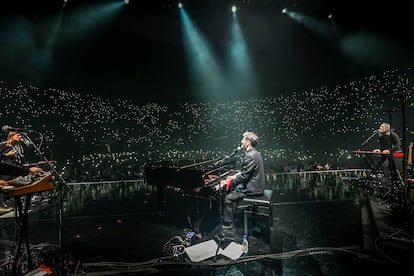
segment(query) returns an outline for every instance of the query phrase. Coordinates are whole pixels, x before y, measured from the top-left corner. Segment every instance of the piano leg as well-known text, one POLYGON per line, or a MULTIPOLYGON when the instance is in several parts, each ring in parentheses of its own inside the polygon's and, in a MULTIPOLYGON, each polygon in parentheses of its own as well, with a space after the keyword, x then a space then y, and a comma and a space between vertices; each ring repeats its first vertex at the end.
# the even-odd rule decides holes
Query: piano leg
POLYGON ((157 188, 157 210, 158 214, 162 214, 164 210, 163 206, 164 204, 164 187, 162 185, 158 185, 157 188))

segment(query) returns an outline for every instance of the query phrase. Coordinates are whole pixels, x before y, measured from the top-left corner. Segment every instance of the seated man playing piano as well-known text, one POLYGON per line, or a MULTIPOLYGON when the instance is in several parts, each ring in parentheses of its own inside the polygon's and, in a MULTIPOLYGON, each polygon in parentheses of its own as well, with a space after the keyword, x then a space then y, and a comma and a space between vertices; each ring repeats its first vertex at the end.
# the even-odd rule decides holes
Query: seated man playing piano
MULTIPOLYGON (((378 140, 380 148, 379 149, 375 149, 372 151, 376 153, 391 154, 401 152, 401 144, 399 136, 395 132, 391 131, 390 124, 386 123, 382 123, 378 132, 378 140)), ((389 170, 395 164, 396 168, 401 172, 402 168, 402 158, 395 158, 392 156, 386 156, 382 165, 384 176, 387 177, 389 176, 389 170)))
POLYGON ((233 191, 226 195, 224 201, 224 219, 223 228, 229 229, 234 228, 233 217, 233 211, 239 201, 246 197, 263 196, 265 187, 265 175, 262 155, 255 148, 255 146, 259 140, 258 136, 252 132, 245 132, 241 141, 242 147, 245 152, 242 162, 242 166, 241 171, 234 175, 227 178, 227 185, 232 187, 233 191))

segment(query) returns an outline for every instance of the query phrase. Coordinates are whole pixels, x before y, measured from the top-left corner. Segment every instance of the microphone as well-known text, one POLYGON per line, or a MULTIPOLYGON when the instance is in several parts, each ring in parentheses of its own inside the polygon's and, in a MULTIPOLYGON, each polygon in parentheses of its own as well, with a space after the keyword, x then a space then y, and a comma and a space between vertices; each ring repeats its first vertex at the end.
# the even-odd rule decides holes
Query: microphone
POLYGON ((373 133, 380 133, 380 130, 378 129, 376 130, 374 130, 373 133))
POLYGON ((242 149, 241 145, 240 147, 239 145, 229 156, 229 157, 233 157, 236 153, 242 149))
POLYGON ((23 136, 20 140, 24 145, 29 146, 30 145, 30 141, 28 140, 23 136))
POLYGON ((217 167, 229 164, 235 162, 236 160, 237 159, 233 158, 236 153, 243 148, 240 146, 238 146, 230 155, 226 155, 223 159, 217 161, 213 164, 216 168, 217 167))
POLYGON ((10 131, 24 132, 28 133, 35 132, 37 131, 25 129, 12 127, 7 125, 5 125, 2 127, 2 131, 5 133, 9 132, 10 131))

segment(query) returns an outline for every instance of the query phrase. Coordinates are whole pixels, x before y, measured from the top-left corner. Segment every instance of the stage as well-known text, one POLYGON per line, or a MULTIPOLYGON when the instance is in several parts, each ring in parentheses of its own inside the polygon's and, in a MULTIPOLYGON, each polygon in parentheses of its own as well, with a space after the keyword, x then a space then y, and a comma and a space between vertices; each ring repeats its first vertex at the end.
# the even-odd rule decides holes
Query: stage
MULTIPOLYGON (((242 244, 243 220, 238 220, 236 232, 224 233, 220 227, 220 206, 218 197, 199 198, 170 189, 164 189, 164 199, 162 209, 157 201, 157 187, 147 185, 143 180, 133 181, 71 184, 75 194, 65 193, 63 229, 63 245, 58 244, 59 222, 57 215, 57 196, 56 191, 42 193, 32 201, 29 216, 28 235, 34 262, 33 270, 42 264, 57 272, 60 254, 64 252, 67 275, 156 275, 254 275, 359 275, 367 273, 381 275, 389 273, 396 274, 404 269, 408 269, 414 248, 412 225, 412 214, 391 201, 382 204, 383 199, 374 196, 361 177, 342 177, 334 171, 297 176, 284 176, 285 185, 276 179, 267 185, 273 189, 272 224, 269 243, 265 238, 266 227, 259 218, 249 229, 249 252, 233 260, 221 254, 194 263, 185 252, 179 250, 173 253, 174 240, 185 240, 188 233, 197 232, 188 242, 178 243, 186 248, 209 241, 219 242, 223 250, 231 243, 242 244)), ((14 217, 12 212, 1 215, 1 233, 2 271, 9 269, 8 261, 15 236, 14 217)))

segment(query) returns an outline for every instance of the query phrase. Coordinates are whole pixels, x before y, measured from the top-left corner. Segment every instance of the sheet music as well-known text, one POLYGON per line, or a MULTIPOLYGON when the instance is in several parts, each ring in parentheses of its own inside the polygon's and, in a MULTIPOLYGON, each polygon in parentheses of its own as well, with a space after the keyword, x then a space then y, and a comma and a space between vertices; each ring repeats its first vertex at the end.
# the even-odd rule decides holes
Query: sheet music
MULTIPOLYGON (((199 262, 215 256, 217 249, 218 245, 214 239, 204 242, 185 248, 185 251, 189 257, 192 262, 199 262)), ((220 248, 218 255, 222 251, 220 248)))

